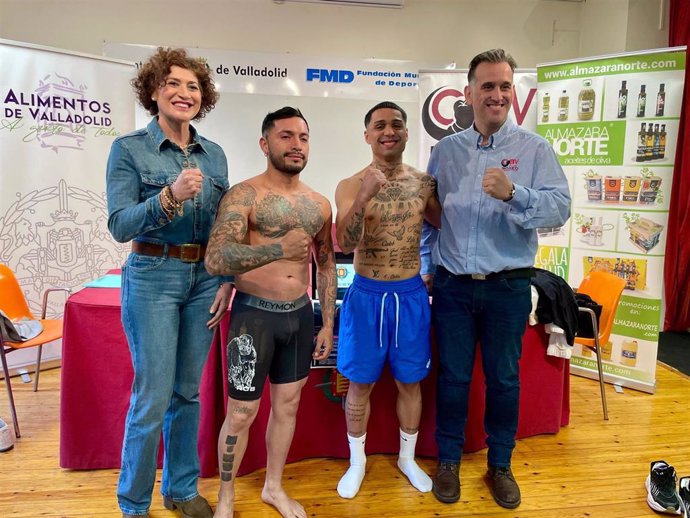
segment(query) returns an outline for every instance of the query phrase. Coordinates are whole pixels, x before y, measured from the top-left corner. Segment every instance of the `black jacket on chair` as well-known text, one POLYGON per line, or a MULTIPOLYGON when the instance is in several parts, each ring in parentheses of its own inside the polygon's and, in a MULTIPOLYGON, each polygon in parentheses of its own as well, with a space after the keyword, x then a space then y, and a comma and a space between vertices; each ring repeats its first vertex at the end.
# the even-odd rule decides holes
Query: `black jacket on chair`
POLYGON ((564 330, 567 343, 572 346, 578 329, 578 307, 573 289, 563 278, 549 271, 534 267, 535 275, 531 280, 532 285, 536 287, 539 297, 536 312, 537 317, 540 323, 545 324, 553 323, 564 330))

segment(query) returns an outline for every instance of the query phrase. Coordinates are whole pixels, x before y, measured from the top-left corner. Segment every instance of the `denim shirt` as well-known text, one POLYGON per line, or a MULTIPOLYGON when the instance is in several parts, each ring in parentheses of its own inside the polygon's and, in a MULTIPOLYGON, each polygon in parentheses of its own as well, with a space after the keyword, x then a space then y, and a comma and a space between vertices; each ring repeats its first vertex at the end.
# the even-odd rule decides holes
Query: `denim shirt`
POLYGON ((183 169, 184 154, 181 148, 167 138, 159 126, 157 117, 153 117, 147 127, 119 137, 113 142, 107 164, 108 228, 116 241, 125 242, 133 240, 162 244, 207 243, 221 197, 229 187, 227 160, 221 147, 199 135, 194 128, 190 127, 192 142, 189 147, 189 158, 203 173, 202 191, 193 198, 184 202, 184 216, 175 215, 169 220, 160 203, 158 195, 165 186, 173 183, 183 169))
POLYGON ((567 179, 551 146, 544 138, 517 126, 508 119, 498 131, 492 135, 488 145, 481 145, 482 137, 473 126, 463 131, 444 138, 434 147, 428 166, 428 172, 437 179, 439 200, 442 205, 442 222, 440 232, 427 225, 423 228, 421 246, 422 274, 433 273, 433 265, 438 265, 455 274, 483 274, 533 266, 538 244, 536 228, 562 226, 570 216, 570 193, 567 179), (513 183, 516 192, 509 202, 495 199, 484 192, 482 182, 485 170, 490 167, 501 167, 513 183))

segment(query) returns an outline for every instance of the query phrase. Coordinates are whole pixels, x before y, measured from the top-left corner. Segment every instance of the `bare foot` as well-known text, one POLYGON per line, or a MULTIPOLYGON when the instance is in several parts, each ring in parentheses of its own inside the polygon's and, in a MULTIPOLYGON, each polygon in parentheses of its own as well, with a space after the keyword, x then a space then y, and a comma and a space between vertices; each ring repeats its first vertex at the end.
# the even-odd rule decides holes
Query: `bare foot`
POLYGON ((265 487, 262 491, 262 500, 266 503, 273 506, 285 518, 307 518, 306 512, 300 503, 288 496, 282 488, 271 491, 265 487))
POLYGON ((212 518, 233 518, 234 514, 234 492, 230 494, 221 494, 219 491, 219 497, 215 512, 212 518))

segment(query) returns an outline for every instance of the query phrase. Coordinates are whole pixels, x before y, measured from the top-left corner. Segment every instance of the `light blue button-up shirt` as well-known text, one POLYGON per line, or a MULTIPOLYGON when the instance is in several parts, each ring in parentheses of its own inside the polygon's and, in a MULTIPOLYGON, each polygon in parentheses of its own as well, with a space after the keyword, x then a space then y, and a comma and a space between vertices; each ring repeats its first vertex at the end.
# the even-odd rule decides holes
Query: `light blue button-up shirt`
POLYGON ((169 220, 162 208, 158 195, 165 185, 172 184, 183 169, 183 162, 186 158, 179 146, 167 139, 154 116, 147 127, 117 138, 112 145, 107 165, 108 228, 117 242, 126 242, 133 239, 160 244, 206 243, 215 219, 220 199, 229 186, 227 159, 219 146, 198 134, 194 128, 190 128, 192 143, 189 148, 189 158, 204 174, 201 192, 192 199, 184 201, 184 214, 169 220))
POLYGON ((483 274, 533 266, 538 243, 536 228, 563 226, 570 214, 570 195, 567 179, 550 144, 542 137, 519 127, 508 119, 485 147, 481 145, 482 137, 473 126, 461 132, 443 138, 433 149, 428 166, 428 172, 437 179, 439 200, 443 208, 441 231, 424 224, 421 253, 422 265, 421 274, 432 273, 436 264, 455 274, 483 274), (485 170, 491 167, 502 168, 514 184, 515 194, 509 202, 496 199, 483 192, 482 183, 485 170))

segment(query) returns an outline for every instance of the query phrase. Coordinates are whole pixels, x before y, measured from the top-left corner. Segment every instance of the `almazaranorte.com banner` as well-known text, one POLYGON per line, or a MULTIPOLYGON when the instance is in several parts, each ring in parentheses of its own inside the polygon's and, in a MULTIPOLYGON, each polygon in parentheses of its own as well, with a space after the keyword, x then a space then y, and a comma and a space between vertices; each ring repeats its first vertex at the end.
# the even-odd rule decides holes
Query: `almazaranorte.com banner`
MULTIPOLYGON (((538 86, 537 131, 551 143, 569 179, 573 203, 569 228, 553 229, 554 234, 561 233, 570 245, 540 249, 544 267, 565 276, 571 286, 577 286, 588 273, 595 270, 605 271, 623 278, 627 283, 616 315, 610 340, 602 345, 605 379, 653 393, 662 303, 664 252, 686 61, 685 46, 541 65, 537 66, 538 86)), ((589 351, 577 347, 571 361, 573 372, 596 377, 596 360, 589 351)))

